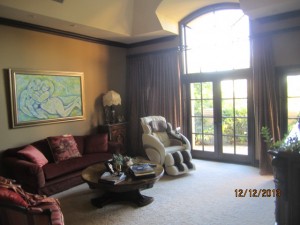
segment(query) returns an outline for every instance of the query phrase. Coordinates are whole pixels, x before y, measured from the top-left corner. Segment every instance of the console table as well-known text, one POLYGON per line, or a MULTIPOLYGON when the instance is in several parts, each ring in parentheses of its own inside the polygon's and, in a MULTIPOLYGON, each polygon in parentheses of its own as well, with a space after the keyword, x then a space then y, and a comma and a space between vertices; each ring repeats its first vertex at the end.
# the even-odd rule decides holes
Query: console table
POLYGON ((267 152, 273 156, 272 163, 274 170, 274 178, 275 188, 280 190, 281 195, 276 197, 275 206, 275 216, 277 225, 300 225, 300 216, 299 212, 300 208, 300 153, 283 152, 271 150, 267 152))

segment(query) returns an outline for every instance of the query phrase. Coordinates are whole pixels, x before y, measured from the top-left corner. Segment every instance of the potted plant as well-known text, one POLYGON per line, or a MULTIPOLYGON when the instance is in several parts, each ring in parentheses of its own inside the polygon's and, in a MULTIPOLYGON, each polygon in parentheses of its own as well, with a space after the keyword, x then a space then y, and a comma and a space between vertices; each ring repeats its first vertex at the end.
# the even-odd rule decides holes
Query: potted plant
POLYGON ((113 163, 115 168, 118 172, 118 173, 122 171, 124 171, 125 172, 129 166, 131 166, 133 163, 131 157, 127 156, 124 156, 120 154, 113 154, 113 163))
POLYGON ((267 148, 270 150, 282 151, 287 152, 300 153, 300 141, 296 135, 294 136, 285 136, 285 138, 281 140, 279 140, 275 142, 273 141, 273 137, 271 136, 269 128, 265 127, 262 127, 261 132, 261 134, 264 140, 267 145, 267 148))

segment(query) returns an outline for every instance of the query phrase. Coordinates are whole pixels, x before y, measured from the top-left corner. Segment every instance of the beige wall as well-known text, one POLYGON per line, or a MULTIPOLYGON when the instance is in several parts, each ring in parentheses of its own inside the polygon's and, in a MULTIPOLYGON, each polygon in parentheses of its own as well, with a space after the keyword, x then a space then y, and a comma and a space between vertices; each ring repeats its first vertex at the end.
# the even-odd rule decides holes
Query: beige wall
MULTIPOLYGON (((112 89, 120 93, 122 98, 125 98, 126 49, 108 46, 59 36, 0 25, 0 111, 0 152, 7 148, 14 147, 32 142, 48 136, 70 133, 76 135, 86 134, 94 131, 98 124, 103 124, 103 116, 101 102, 101 95, 107 91, 112 89), (11 129, 9 124, 10 118, 10 104, 8 96, 9 89, 5 85, 7 80, 7 75, 3 70, 9 68, 16 68, 40 70, 69 71, 80 72, 84 72, 85 92, 86 120, 82 121, 53 124, 22 128, 11 129)), ((124 106, 122 106, 120 111, 124 112, 124 106)))
POLYGON ((276 35, 273 37, 274 57, 275 62, 276 66, 280 67, 293 66, 300 66, 300 32, 299 30, 297 31, 289 32, 276 35))
POLYGON ((300 23, 300 17, 294 17, 274 21, 264 22, 259 22, 253 23, 253 27, 254 33, 259 34, 264 34, 271 35, 272 39, 274 59, 275 63, 277 67, 296 66, 300 66, 300 29, 299 31, 300 23))

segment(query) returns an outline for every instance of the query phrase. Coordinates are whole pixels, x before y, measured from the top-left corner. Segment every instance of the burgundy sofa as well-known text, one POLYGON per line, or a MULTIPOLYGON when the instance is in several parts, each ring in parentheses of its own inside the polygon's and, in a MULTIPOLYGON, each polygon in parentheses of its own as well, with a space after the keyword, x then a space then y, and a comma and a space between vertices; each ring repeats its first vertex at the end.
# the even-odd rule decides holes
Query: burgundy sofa
POLYGON ((107 134, 98 134, 96 135, 74 136, 74 139, 77 144, 77 147, 81 155, 80 157, 72 158, 58 162, 54 162, 54 158, 47 138, 35 142, 30 144, 40 151, 48 161, 45 165, 41 166, 36 164, 20 155, 18 152, 27 146, 22 146, 5 150, 2 155, 2 161, 4 164, 7 177, 11 178, 17 181, 17 183, 21 184, 22 188, 28 192, 39 194, 43 194, 49 196, 68 189, 82 183, 81 174, 82 170, 93 164, 106 161, 112 158, 112 153, 124 153, 123 145, 115 142, 109 142, 108 139, 107 134))

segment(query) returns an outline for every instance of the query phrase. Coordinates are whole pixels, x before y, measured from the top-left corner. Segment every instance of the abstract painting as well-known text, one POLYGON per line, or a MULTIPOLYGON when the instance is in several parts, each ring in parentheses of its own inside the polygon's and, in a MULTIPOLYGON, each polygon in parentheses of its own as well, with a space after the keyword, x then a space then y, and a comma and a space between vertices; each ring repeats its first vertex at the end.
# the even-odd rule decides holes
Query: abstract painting
POLYGON ((14 128, 52 123, 66 122, 70 121, 85 120, 84 97, 84 78, 83 73, 79 72, 38 71, 32 70, 9 69, 10 89, 12 112, 12 127, 14 128))

